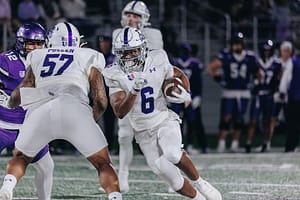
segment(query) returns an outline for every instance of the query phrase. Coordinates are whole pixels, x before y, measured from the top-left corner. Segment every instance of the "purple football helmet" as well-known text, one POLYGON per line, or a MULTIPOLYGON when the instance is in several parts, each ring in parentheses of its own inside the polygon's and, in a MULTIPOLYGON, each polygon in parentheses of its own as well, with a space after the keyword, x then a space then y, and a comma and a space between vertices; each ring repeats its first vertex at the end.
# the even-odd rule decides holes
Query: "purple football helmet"
POLYGON ((36 42, 40 42, 43 44, 45 43, 46 39, 46 32, 44 28, 38 23, 32 22, 28 23, 26 23, 21 26, 18 30, 16 34, 16 49, 20 54, 22 56, 26 56, 27 54, 27 52, 25 46, 26 42, 31 41, 36 42))

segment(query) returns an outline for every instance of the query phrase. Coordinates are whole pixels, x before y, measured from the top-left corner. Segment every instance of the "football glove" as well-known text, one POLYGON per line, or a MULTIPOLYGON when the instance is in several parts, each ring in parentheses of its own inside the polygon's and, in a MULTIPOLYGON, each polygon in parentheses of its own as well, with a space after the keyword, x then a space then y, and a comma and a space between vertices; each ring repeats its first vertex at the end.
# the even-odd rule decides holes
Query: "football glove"
POLYGON ((135 94, 139 93, 142 88, 143 88, 146 83, 147 85, 147 79, 146 81, 145 73, 141 72, 137 73, 136 72, 136 77, 135 77, 133 86, 132 91, 133 94, 135 94))
POLYGON ((184 87, 180 85, 176 86, 179 88, 181 92, 180 94, 174 91, 172 91, 172 95, 175 97, 167 96, 166 97, 166 98, 169 103, 173 103, 180 104, 182 103, 191 101, 191 97, 190 93, 183 88, 184 87))

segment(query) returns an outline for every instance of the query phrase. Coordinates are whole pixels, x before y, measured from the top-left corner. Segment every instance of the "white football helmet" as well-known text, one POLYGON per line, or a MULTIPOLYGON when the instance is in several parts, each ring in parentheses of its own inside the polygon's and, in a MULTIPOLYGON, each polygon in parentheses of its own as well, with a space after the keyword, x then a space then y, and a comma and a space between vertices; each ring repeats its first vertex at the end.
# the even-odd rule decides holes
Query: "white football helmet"
POLYGON ((136 28, 130 27, 124 27, 117 35, 115 41, 113 45, 113 51, 116 56, 116 60, 119 64, 121 69, 127 74, 132 72, 136 72, 143 71, 145 61, 147 54, 146 41, 144 36, 141 32, 141 31, 136 28))
POLYGON ((54 28, 49 31, 47 36, 48 38, 47 46, 48 48, 55 47, 79 47, 80 45, 80 39, 81 37, 77 28, 72 24, 68 22, 62 22, 55 25, 54 28))
POLYGON ((127 18, 126 14, 129 13, 133 13, 138 15, 141 16, 141 22, 139 23, 137 28, 141 29, 145 26, 147 26, 151 24, 147 21, 149 21, 150 15, 149 11, 145 3, 141 1, 131 1, 126 5, 122 11, 122 15, 121 24, 124 28, 125 27, 127 26, 127 18))

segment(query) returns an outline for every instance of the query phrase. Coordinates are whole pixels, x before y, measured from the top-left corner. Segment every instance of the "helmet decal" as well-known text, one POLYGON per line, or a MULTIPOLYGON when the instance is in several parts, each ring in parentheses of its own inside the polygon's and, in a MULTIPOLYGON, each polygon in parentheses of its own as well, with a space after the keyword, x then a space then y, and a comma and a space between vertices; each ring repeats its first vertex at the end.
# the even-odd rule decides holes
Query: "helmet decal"
POLYGON ((70 25, 66 22, 63 23, 67 26, 66 27, 68 32, 68 46, 72 46, 72 31, 70 25))

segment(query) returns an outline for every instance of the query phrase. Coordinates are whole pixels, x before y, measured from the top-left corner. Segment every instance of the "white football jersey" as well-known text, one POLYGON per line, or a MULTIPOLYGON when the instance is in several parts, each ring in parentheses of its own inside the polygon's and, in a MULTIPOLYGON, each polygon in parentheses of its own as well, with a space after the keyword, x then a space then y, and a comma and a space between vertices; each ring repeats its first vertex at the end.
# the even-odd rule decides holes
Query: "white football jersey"
POLYGON ((38 49, 31 52, 27 57, 27 62, 31 67, 35 76, 35 80, 36 88, 50 87, 52 86, 54 87, 61 84, 70 85, 74 85, 82 89, 85 95, 88 95, 90 87, 88 79, 90 73, 91 67, 97 68, 100 72, 104 69, 105 65, 105 61, 104 56, 100 53, 92 49, 86 48, 69 47, 65 48, 52 48, 38 49))
MULTIPOLYGON (((132 109, 128 114, 129 120, 131 124, 135 131, 140 131, 152 128, 159 124, 168 117, 169 112, 167 107, 167 103, 162 91, 162 85, 165 79, 173 77, 173 67, 170 63, 167 56, 166 51, 162 50, 155 50, 148 52, 148 54, 145 63, 144 72, 146 76, 147 83, 138 95, 138 96, 132 109)), ((116 62, 111 65, 107 66, 102 72, 105 78, 106 83, 109 88, 109 94, 111 95, 117 92, 122 91, 129 93, 133 87, 135 74, 133 73, 129 74, 125 74, 116 62)))
MULTIPOLYGON (((152 28, 148 27, 144 27, 146 28, 143 28, 142 32, 144 35, 146 39, 148 49, 150 50, 163 49, 163 42, 162 35, 159 29, 152 28)), ((114 30, 112 35, 113 41, 112 40, 113 44, 118 34, 122 29, 123 28, 119 28, 114 30)))

